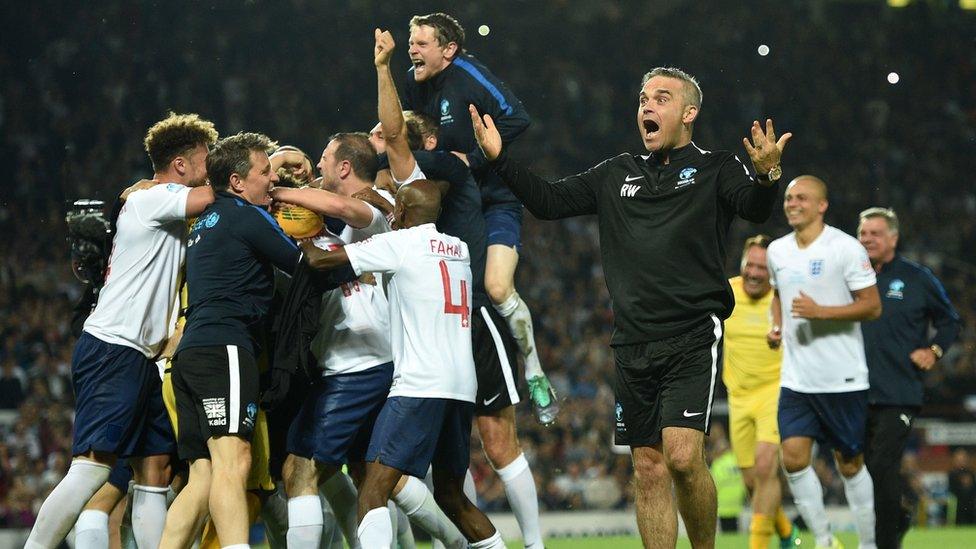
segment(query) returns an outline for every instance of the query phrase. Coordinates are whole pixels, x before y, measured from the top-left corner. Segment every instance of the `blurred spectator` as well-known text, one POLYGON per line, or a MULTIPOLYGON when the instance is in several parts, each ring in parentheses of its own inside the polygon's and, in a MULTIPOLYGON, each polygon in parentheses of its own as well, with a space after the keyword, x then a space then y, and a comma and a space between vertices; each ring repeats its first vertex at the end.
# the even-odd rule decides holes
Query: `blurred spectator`
POLYGON ((971 457, 966 449, 960 447, 952 454, 952 469, 949 473, 949 490, 955 501, 955 525, 961 525, 976 524, 976 475, 973 470, 971 457))
POLYGON ((745 485, 734 454, 731 450, 724 428, 720 429, 715 425, 709 437, 711 444, 710 456, 711 460, 710 470, 715 483, 718 503, 718 514, 721 532, 737 532, 739 516, 743 509, 747 494, 745 485))
POLYGON ((25 397, 27 386, 27 376, 20 368, 16 366, 12 357, 7 357, 0 367, 0 409, 8 410, 18 408, 25 397))

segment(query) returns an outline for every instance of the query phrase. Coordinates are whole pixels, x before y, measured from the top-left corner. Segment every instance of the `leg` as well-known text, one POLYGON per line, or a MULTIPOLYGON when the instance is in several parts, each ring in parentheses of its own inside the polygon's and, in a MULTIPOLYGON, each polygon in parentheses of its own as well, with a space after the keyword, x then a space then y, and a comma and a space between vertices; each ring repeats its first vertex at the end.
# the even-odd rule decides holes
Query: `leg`
POLYGON ((109 454, 103 454, 90 451, 86 455, 74 457, 66 475, 44 501, 25 546, 30 549, 54 548, 62 542, 76 521, 86 503, 108 479, 115 457, 109 454))
POLYGON ((135 482, 133 489, 132 526, 134 536, 138 547, 153 548, 158 547, 163 534, 167 511, 167 496, 170 479, 170 455, 154 455, 141 458, 130 458, 135 482))
POLYGON ((394 539, 393 527, 387 506, 387 502, 392 495, 393 490, 401 476, 402 471, 375 461, 366 464, 366 474, 359 491, 358 513, 360 524, 358 531, 358 536, 362 545, 369 548, 380 547, 391 547, 394 539))
POLYGON ((830 527, 823 501, 822 487, 818 478, 811 465, 813 439, 808 437, 796 436, 784 438, 781 445, 783 465, 796 506, 808 527, 815 536, 817 544, 826 547, 830 547, 832 542, 830 527))
MULTIPOLYGON (((109 524, 110 516, 118 503, 124 500, 125 494, 110 482, 106 482, 92 497, 86 505, 75 523, 75 548, 80 549, 107 549, 110 545, 111 532, 109 524)), ((115 530, 116 546, 118 545, 118 529, 115 530)))
POLYGON ((193 541, 198 539, 208 516, 208 504, 212 479, 211 460, 201 458, 193 461, 190 466, 188 481, 170 507, 167 514, 160 549, 180 549, 192 545, 193 541))
POLYGON ((555 421, 559 408, 553 391, 542 369, 535 343, 533 324, 530 311, 514 287, 514 277, 518 262, 518 252, 515 245, 499 244, 488 245, 485 279, 485 286, 495 308, 505 320, 516 342, 525 367, 524 375, 529 384, 531 397, 539 421, 544 424, 549 424, 555 421))
POLYGON ((910 511, 906 509, 902 502, 904 481, 900 472, 902 458, 907 438, 911 431, 911 422, 916 413, 914 409, 903 407, 871 407, 868 414, 867 445, 865 452, 865 463, 871 476, 874 486, 876 521, 876 539, 878 547, 884 549, 898 549, 901 545, 901 541, 910 523, 910 511))
POLYGON ((694 429, 679 427, 665 427, 662 434, 664 455, 668 470, 674 482, 678 506, 687 529, 692 546, 696 548, 707 548, 714 547, 717 512, 717 503, 715 486, 705 460, 704 451, 704 433, 694 429))
POLYGON ((779 467, 778 450, 778 445, 767 442, 757 442, 755 456, 755 466, 750 470, 753 480, 752 501, 753 517, 750 529, 750 543, 752 547, 768 547, 769 541, 776 530, 774 522, 781 502, 781 489, 778 474, 779 467))
POLYGON ((319 471, 314 460, 289 453, 281 469, 288 498, 288 522, 287 543, 289 547, 313 549, 318 548, 323 529, 323 512, 318 492, 319 471))
POLYGON ((242 544, 248 544, 248 516, 246 498, 246 484, 251 462, 250 444, 247 440, 234 436, 212 437, 208 442, 212 461, 212 473, 209 503, 210 511, 222 546, 242 544))
POLYGON ((509 406, 490 415, 479 415, 476 420, 487 458, 504 483, 507 498, 523 534, 525 546, 530 549, 543 546, 539 520, 538 499, 535 482, 525 456, 521 451, 516 431, 514 406, 509 406))
POLYGON ((455 549, 467 547, 467 541, 461 533, 436 503, 433 495, 424 482, 413 476, 403 475, 395 490, 394 497, 397 504, 411 521, 429 533, 434 540, 439 540, 448 548, 455 549))
POLYGON ((634 466, 637 522, 644 548, 675 548, 677 536, 677 517, 672 496, 672 480, 660 444, 653 446, 632 446, 632 455, 634 466))
POLYGON ((846 456, 841 452, 835 450, 834 454, 837 467, 841 474, 845 489, 845 494, 852 512, 855 518, 859 536, 859 548, 864 549, 875 549, 875 526, 874 487, 870 474, 864 464, 863 453, 852 456, 846 456))
POLYGON ((486 515, 477 508, 463 493, 464 475, 456 475, 444 470, 433 469, 434 497, 437 503, 469 542, 473 543, 490 538, 495 535, 496 530, 486 515))

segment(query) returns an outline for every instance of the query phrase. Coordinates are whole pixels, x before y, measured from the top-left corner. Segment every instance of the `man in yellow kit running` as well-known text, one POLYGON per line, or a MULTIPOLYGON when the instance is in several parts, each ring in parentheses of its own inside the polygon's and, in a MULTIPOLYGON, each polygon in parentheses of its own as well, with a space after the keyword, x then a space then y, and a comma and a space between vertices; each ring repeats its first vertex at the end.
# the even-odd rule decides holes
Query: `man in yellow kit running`
POLYGON ((741 263, 741 276, 730 279, 735 301, 734 311, 725 323, 723 380, 729 393, 730 441, 745 483, 751 493, 753 514, 750 529, 750 549, 767 549, 774 532, 779 536, 782 548, 798 546, 797 530, 782 511, 778 453, 780 440, 777 421, 782 349, 769 349, 766 338, 770 323, 769 310, 773 295, 766 263, 766 249, 771 241, 769 236, 757 235, 746 240, 741 263))

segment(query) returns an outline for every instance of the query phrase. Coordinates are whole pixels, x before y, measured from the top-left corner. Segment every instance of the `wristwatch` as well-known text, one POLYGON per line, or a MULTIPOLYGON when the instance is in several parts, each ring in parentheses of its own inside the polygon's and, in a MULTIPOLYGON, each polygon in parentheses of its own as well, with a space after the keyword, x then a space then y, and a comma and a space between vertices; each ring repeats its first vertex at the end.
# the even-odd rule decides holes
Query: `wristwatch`
POLYGON ((944 351, 938 344, 932 344, 929 348, 935 356, 937 361, 943 357, 944 351))
POLYGON ((764 181, 775 182, 779 180, 782 176, 782 172, 781 165, 777 164, 777 165, 770 169, 768 173, 764 174, 757 173, 757 178, 764 181))

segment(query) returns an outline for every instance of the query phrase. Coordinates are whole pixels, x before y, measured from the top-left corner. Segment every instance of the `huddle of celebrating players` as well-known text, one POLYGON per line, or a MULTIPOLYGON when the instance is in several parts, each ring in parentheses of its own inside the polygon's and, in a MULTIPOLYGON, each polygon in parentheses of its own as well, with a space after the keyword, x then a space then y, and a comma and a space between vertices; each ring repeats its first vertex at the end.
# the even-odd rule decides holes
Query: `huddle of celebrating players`
MULTIPOLYGON (((333 134, 322 152, 317 180, 307 154, 253 132, 218 139, 213 124, 194 115, 171 115, 150 128, 145 143, 155 174, 123 192, 105 283, 76 347, 72 364, 77 406, 72 464, 39 513, 26 547, 55 548, 74 526, 78 548, 109 546, 108 516, 133 480, 132 531, 138 547, 247 547, 249 525, 261 513, 273 545, 303 548, 338 545, 372 548, 412 545, 408 519, 445 547, 504 547, 499 533, 478 507, 468 466, 471 423, 476 423, 489 461, 502 480, 527 548, 542 548, 535 483, 516 436, 514 405, 520 401, 519 356, 536 416, 544 425, 555 421, 559 405, 538 361, 529 310, 514 288, 523 204, 542 220, 595 213, 599 219, 603 262, 615 314, 616 442, 632 447, 638 524, 645 546, 674 547, 679 509, 694 547, 712 547, 715 535, 715 490, 701 451, 709 425, 725 324, 735 304, 723 271, 725 240, 734 216, 761 223, 768 218, 777 197, 781 155, 791 134, 777 138, 771 121, 754 123, 744 144, 756 176, 731 152, 702 150, 690 140, 703 98, 697 80, 677 68, 657 68, 645 75, 638 98, 637 125, 648 155, 621 154, 583 173, 549 183, 507 156, 505 149, 530 122, 520 101, 464 48, 464 29, 451 17, 437 12, 410 20, 410 71, 401 100, 390 71, 393 35, 375 30, 379 123, 370 132, 333 134)), ((808 175, 787 187, 786 213, 796 232, 769 246, 770 277, 776 288, 770 344, 784 343, 783 387, 761 401, 778 401, 783 460, 800 510, 822 545, 831 543, 809 464, 813 438, 833 440, 865 547, 869 547, 870 481, 860 459, 867 374, 856 321, 876 315, 879 304, 871 263, 849 238, 822 224, 827 187, 808 175), (822 360, 810 359, 808 347, 826 347, 822 360)), ((752 528, 768 543, 779 497, 767 487, 776 454, 755 444, 754 497, 765 504, 752 528)), ((731 387, 735 425, 740 391, 731 387)), ((777 443, 770 433, 755 440, 777 443)))

